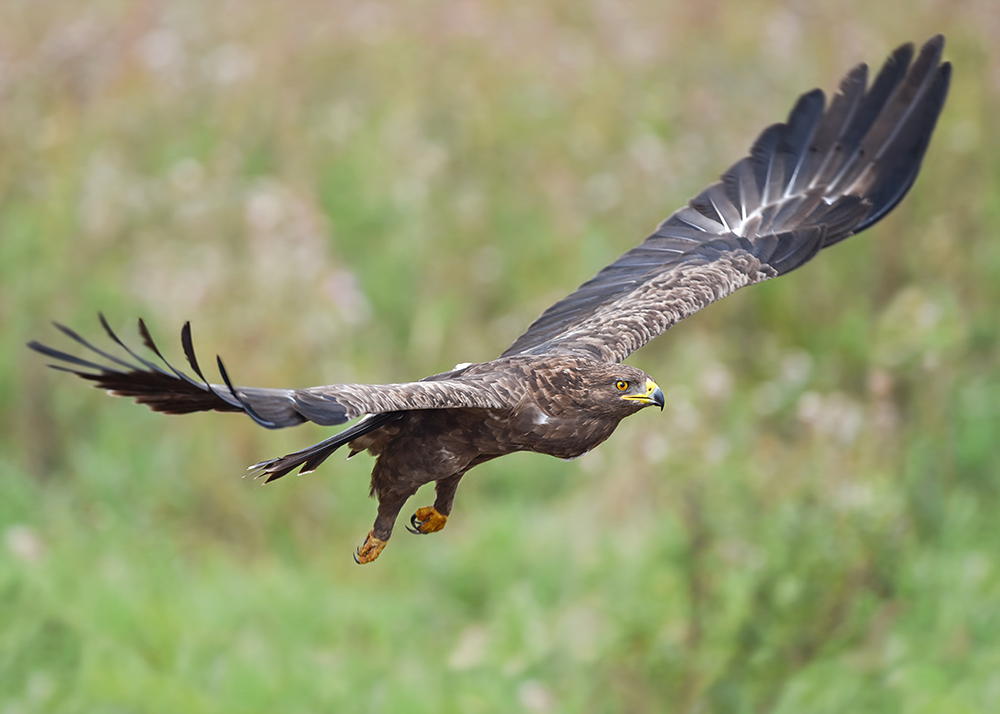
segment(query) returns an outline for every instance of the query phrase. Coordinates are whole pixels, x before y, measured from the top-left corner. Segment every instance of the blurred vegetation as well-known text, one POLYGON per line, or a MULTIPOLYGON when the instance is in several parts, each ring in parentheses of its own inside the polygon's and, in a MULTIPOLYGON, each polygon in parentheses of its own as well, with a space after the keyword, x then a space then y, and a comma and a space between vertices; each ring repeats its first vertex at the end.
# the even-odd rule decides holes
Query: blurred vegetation
POLYGON ((703 712, 991 712, 1000 710, 1000 330, 1000 137, 1000 16, 992 0, 593 2, 158 2, 5 0, 0 18, 0 712, 703 712), (370 459, 332 460, 317 473, 260 488, 239 478, 244 465, 303 446, 330 433, 317 427, 270 433, 235 415, 161 416, 85 388, 22 347, 31 338, 65 346, 50 318, 99 338, 98 310, 129 337, 141 315, 173 356, 180 325, 189 318, 204 358, 221 353, 238 383, 268 386, 410 379, 497 354, 545 307, 625 250, 741 155, 764 126, 783 117, 798 94, 818 85, 828 90, 857 61, 878 65, 894 46, 944 31, 956 70, 952 94, 915 190, 887 220, 786 278, 740 293, 689 320, 630 359, 665 386, 669 408, 630 419, 609 443, 573 464, 522 454, 483 466, 463 483, 449 528, 427 539, 400 532, 377 564, 359 569, 350 558, 375 514, 366 492, 370 459))

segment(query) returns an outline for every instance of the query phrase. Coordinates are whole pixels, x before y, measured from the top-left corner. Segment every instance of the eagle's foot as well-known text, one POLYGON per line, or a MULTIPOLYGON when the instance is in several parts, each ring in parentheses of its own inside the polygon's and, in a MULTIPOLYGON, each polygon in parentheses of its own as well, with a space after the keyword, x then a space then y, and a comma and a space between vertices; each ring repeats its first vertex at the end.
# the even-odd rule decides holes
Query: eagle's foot
POLYGON ((376 560, 388 542, 380 539, 373 536, 373 531, 370 531, 364 542, 356 551, 354 555, 355 562, 359 564, 366 564, 376 560))
POLYGON ((415 534, 429 534, 443 529, 447 522, 448 516, 440 513, 432 506, 419 508, 411 517, 410 522, 412 527, 407 526, 407 530, 415 534))

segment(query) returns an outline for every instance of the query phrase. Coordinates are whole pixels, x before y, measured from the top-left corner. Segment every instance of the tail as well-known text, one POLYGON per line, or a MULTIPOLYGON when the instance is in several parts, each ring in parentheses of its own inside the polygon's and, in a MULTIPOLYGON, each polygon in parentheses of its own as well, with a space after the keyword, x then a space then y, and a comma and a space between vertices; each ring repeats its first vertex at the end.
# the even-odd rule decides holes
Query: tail
POLYGON ((310 473, 316 469, 337 449, 355 439, 376 430, 399 416, 398 411, 369 415, 356 424, 335 435, 302 450, 276 458, 260 462, 248 468, 249 474, 256 478, 266 476, 264 483, 268 483, 285 475, 301 466, 300 474, 310 473))

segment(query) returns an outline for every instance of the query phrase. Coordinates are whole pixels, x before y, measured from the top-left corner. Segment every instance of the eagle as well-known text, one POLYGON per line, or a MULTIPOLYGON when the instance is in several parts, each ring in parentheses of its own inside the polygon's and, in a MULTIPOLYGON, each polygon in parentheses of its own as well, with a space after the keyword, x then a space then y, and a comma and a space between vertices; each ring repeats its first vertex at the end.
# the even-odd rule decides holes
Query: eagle
POLYGON ((340 447, 375 455, 370 491, 378 504, 374 525, 353 556, 359 564, 374 562, 389 541, 400 510, 421 485, 435 482, 435 502, 414 511, 407 529, 416 534, 431 534, 446 526, 461 478, 477 465, 514 452, 529 451, 567 459, 579 457, 608 439, 623 419, 646 408, 664 406, 664 393, 649 374, 621 362, 636 350, 684 318, 740 288, 786 274, 813 258, 818 252, 877 223, 900 202, 914 182, 948 92, 951 66, 942 60, 944 38, 938 34, 916 51, 911 43, 896 48, 869 86, 868 66, 860 64, 846 75, 829 103, 819 88, 800 96, 785 122, 765 128, 748 152, 714 183, 658 225, 651 235, 545 311, 497 359, 455 368, 414 382, 390 384, 334 384, 297 390, 234 386, 221 359, 216 360, 223 384, 208 383, 198 363, 188 322, 181 329, 181 346, 194 377, 174 367, 163 357, 141 318, 137 325, 149 359, 125 344, 100 315, 105 334, 124 352, 115 354, 96 346, 68 327, 55 323, 58 330, 89 352, 88 359, 32 341, 27 346, 57 362, 49 366, 72 373, 117 396, 130 397, 156 411, 177 414, 205 411, 242 412, 265 428, 283 428, 309 421, 328 427, 361 418, 339 433, 302 450, 252 465, 248 471, 270 482, 293 471, 312 472, 340 447))

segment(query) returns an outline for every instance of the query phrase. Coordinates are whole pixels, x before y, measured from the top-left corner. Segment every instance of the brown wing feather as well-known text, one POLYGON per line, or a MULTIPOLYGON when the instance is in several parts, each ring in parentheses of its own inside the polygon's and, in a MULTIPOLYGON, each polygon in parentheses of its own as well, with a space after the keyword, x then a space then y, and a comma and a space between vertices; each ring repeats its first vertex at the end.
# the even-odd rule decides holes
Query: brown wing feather
POLYGON ((486 374, 478 378, 456 379, 461 371, 439 375, 418 382, 381 385, 350 384, 330 385, 301 389, 281 389, 232 386, 220 359, 219 364, 225 384, 211 384, 204 378, 193 350, 189 324, 182 331, 182 342, 189 365, 199 379, 195 379, 175 368, 162 355, 140 319, 140 332, 147 347, 163 361, 163 367, 140 356, 119 339, 101 316, 101 322, 110 338, 125 350, 132 361, 116 356, 93 345, 71 329, 57 324, 58 328, 75 341, 101 358, 102 362, 81 358, 36 342, 29 343, 29 347, 60 362, 50 366, 75 374, 116 395, 130 397, 156 411, 177 414, 214 410, 246 413, 260 424, 269 428, 282 428, 310 421, 323 425, 336 425, 366 414, 377 414, 404 410, 450 408, 503 408, 508 406, 506 393, 492 385, 486 374))
POLYGON ((811 259, 818 251, 874 224, 891 210, 912 186, 947 94, 951 65, 940 62, 945 39, 939 35, 926 42, 913 65, 913 45, 905 45, 894 51, 867 92, 867 66, 861 65, 847 75, 827 109, 823 92, 817 89, 800 97, 786 122, 768 127, 751 147, 750 155, 733 165, 717 182, 665 220, 651 236, 545 312, 503 354, 581 353, 617 362, 691 313, 743 286, 789 272, 811 259))

